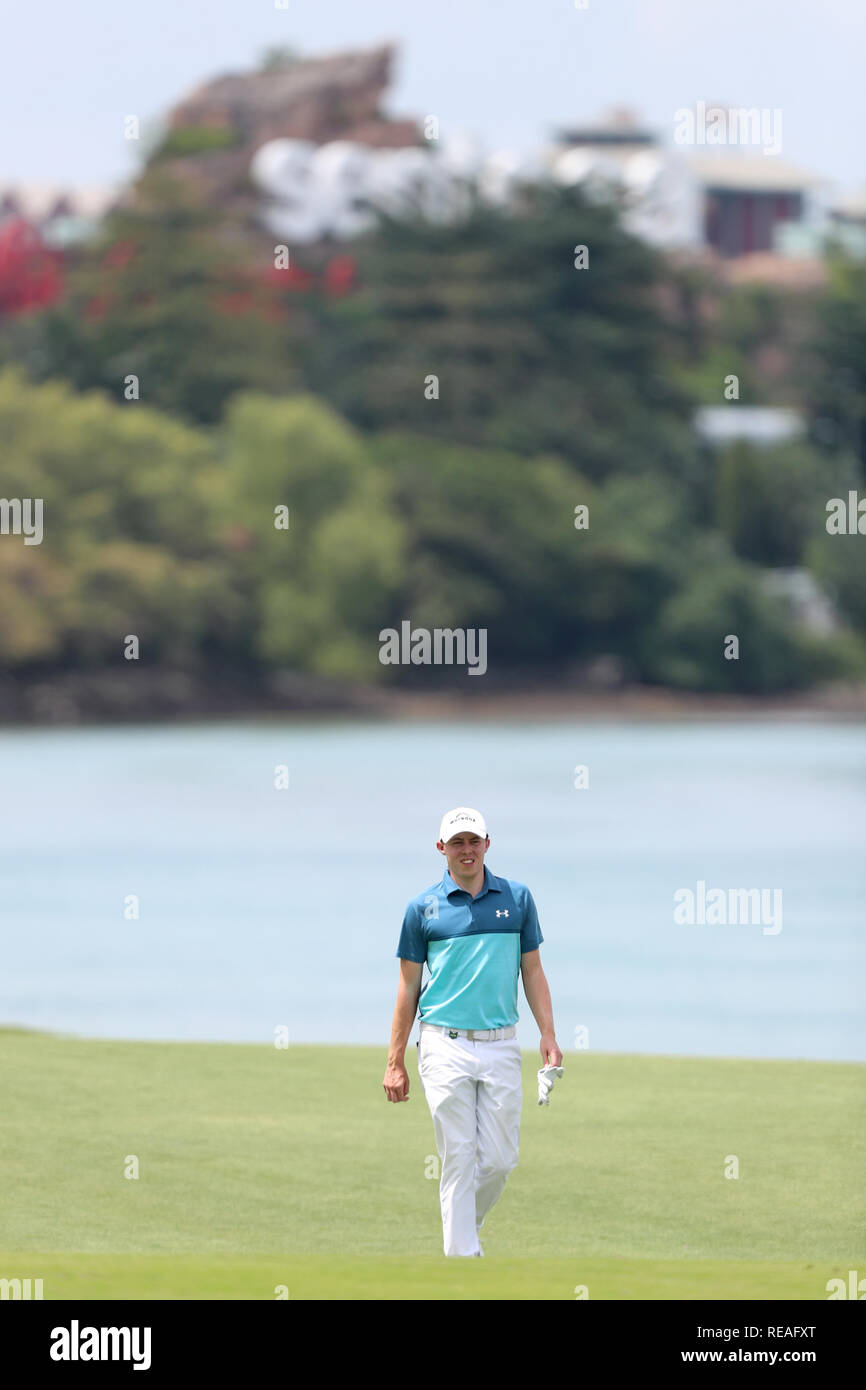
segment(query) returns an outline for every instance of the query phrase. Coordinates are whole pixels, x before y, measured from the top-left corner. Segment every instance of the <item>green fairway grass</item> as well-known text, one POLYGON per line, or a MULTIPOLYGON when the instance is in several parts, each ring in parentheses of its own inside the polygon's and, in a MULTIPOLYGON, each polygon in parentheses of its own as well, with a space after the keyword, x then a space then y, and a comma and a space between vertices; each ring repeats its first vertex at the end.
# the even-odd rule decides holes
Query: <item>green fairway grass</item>
POLYGON ((569 1299, 666 1300, 689 1299, 826 1299, 822 1268, 802 1262, 673 1261, 603 1258, 485 1257, 485 1261, 447 1260, 442 1256, 190 1256, 0 1253, 0 1268, 24 1277, 42 1277, 44 1299, 312 1299, 316 1300, 569 1299))
POLYGON ((381 1085, 387 1048, 113 1042, 4 1030, 0 1032, 0 1155, 4 1186, 0 1225, 0 1278, 42 1278, 44 1298, 340 1298, 574 1299, 584 1287, 590 1299, 827 1299, 826 1281, 866 1270, 863 1191, 866 1067, 859 1064, 701 1059, 568 1052, 548 1109, 536 1106, 537 1053, 524 1053, 524 1101, 520 1162, 482 1230, 485 1260, 445 1260, 440 1223, 432 1122, 418 1082, 415 1047, 409 1047, 410 1102, 388 1105, 381 1085), (739 1160, 739 1178, 724 1177, 731 1155, 739 1160), (138 1179, 123 1176, 136 1158, 138 1179))

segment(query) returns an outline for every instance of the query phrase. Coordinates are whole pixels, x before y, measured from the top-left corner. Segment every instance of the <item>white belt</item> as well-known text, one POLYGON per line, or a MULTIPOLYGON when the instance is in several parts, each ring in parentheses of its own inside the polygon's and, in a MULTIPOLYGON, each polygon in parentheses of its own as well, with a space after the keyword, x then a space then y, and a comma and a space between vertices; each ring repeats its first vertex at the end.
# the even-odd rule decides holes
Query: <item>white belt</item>
POLYGON ((419 1029, 432 1029, 447 1037, 462 1037, 475 1041, 489 1041, 512 1038, 516 1036, 516 1026, 512 1025, 493 1029, 481 1030, 468 1030, 454 1029, 421 1021, 419 1029))

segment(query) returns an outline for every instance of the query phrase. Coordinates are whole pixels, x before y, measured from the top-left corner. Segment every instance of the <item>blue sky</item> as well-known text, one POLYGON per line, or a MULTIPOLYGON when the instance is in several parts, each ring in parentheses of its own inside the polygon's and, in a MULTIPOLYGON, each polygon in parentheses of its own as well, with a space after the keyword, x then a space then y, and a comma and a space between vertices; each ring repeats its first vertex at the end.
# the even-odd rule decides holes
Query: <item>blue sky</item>
POLYGON ((438 115, 442 137, 459 132, 479 136, 484 148, 536 149, 558 125, 590 121, 613 104, 628 104, 670 140, 675 109, 701 101, 782 110, 782 159, 823 174, 843 192, 865 183, 863 58, 866 51, 865 0, 589 0, 581 11, 572 0, 331 0, 290 0, 286 9, 274 9, 274 0, 148 0, 142 7, 117 0, 87 0, 83 6, 49 0, 44 4, 11 7, 4 18, 4 58, 0 110, 0 182, 100 183, 123 179, 137 168, 136 146, 122 139, 123 117, 136 113, 146 126, 201 81, 222 72, 248 70, 269 45, 290 44, 311 55, 395 40, 401 48, 389 112, 413 116, 438 115))

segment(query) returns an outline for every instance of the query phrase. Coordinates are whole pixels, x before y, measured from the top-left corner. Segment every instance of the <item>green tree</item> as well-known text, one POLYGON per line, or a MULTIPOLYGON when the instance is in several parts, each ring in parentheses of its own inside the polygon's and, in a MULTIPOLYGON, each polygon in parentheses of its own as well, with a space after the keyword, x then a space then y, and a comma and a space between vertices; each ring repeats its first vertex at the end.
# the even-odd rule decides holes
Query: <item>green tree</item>
POLYGON ((313 389, 366 431, 391 428, 471 445, 487 445, 531 457, 554 452, 579 474, 596 483, 615 473, 656 472, 688 487, 698 466, 688 422, 690 407, 666 371, 671 349, 659 296, 666 272, 662 258, 623 230, 616 207, 586 200, 578 191, 540 188, 528 192, 519 212, 507 212, 476 202, 465 220, 449 226, 416 219, 387 219, 356 246, 361 289, 356 295, 321 303, 319 329, 305 344, 305 372, 313 389), (575 269, 576 245, 589 247, 589 269, 575 269), (438 399, 426 398, 425 382, 438 377, 438 399))
POLYGON ((806 652, 812 647, 793 628, 780 603, 762 592, 758 570, 732 559, 725 563, 723 548, 704 545, 704 568, 698 562, 689 581, 663 605, 656 622, 645 630, 642 643, 646 676, 661 684, 697 691, 761 694, 807 686, 813 678, 806 652), (731 637, 738 639, 738 655, 726 656, 726 649, 732 652, 731 637))
POLYGON ((83 668, 120 661, 123 637, 132 632, 140 638, 144 661, 195 670, 207 652, 226 655, 234 648, 241 626, 241 610, 218 532, 218 518, 206 480, 213 461, 211 444, 204 436, 136 402, 117 407, 97 391, 78 396, 64 383, 31 384, 17 369, 0 373, 0 431, 9 443, 6 496, 41 499, 43 519, 42 544, 29 546, 17 535, 2 537, 0 556, 0 661, 6 670, 62 665, 83 668))
POLYGON ((817 436, 833 452, 853 452, 859 461, 859 482, 866 482, 866 263, 837 251, 828 258, 829 283, 817 306, 816 319, 811 339, 812 359, 805 385, 817 436))
POLYGON ((246 393, 232 402, 226 420, 224 450, 228 484, 223 498, 234 523, 243 530, 243 584, 253 610, 252 652, 260 663, 344 679, 380 679, 377 634, 404 571, 404 530, 393 506, 387 481, 372 465, 365 441, 321 403, 303 396, 281 401, 246 393), (275 508, 288 508, 288 529, 275 527, 275 508))
POLYGON ((254 387, 276 393, 298 386, 284 334, 272 316, 274 293, 255 282, 268 268, 265 258, 255 272, 220 237, 212 209, 194 181, 183 181, 157 161, 140 176, 133 203, 109 214, 98 243, 75 252, 64 299, 40 315, 40 337, 25 363, 35 378, 63 377, 80 390, 99 387, 121 402, 127 376, 137 376, 142 400, 192 422, 214 424, 221 418, 226 401, 238 390, 254 387))
POLYGON ((825 504, 828 496, 837 494, 850 474, 843 459, 824 455, 802 442, 761 448, 739 440, 716 455, 716 522, 738 556, 765 566, 794 566, 802 564, 809 539, 823 528, 826 517, 825 504))

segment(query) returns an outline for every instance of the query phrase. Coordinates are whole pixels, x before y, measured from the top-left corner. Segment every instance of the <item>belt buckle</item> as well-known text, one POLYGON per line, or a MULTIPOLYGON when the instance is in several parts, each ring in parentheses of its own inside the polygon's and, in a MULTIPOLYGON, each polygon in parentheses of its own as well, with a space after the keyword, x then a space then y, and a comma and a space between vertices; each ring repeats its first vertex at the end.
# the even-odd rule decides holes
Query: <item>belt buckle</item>
POLYGON ((457 1038, 459 1034, 459 1030, 448 1030, 448 1037, 452 1039, 457 1038))

